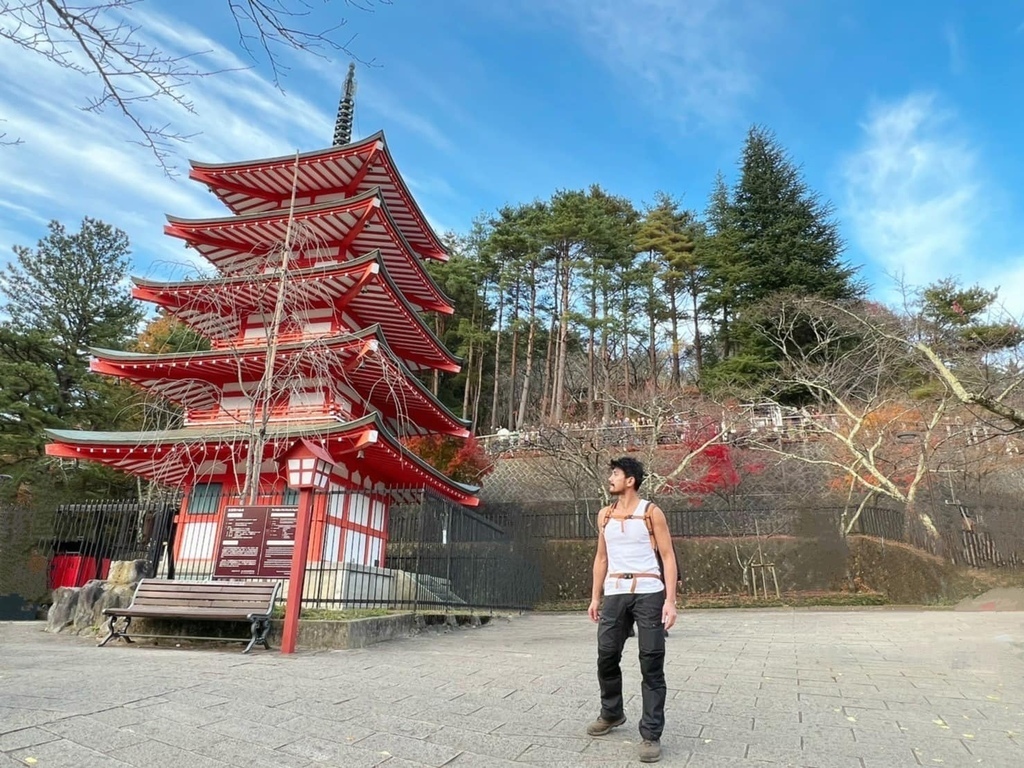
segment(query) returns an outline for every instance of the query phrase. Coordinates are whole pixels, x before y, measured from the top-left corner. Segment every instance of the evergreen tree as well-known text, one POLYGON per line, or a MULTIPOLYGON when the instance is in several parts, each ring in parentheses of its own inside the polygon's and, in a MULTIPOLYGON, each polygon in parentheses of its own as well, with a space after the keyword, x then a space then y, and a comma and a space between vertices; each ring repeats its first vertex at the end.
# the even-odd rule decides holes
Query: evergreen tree
POLYGON ((88 351, 90 347, 123 348, 127 341, 135 336, 143 311, 132 298, 124 281, 130 265, 128 236, 122 231, 95 219, 84 218, 80 232, 70 234, 60 222, 50 221, 48 235, 39 241, 35 249, 15 245, 16 261, 7 265, 0 275, 0 297, 6 300, 1 310, 10 318, 9 327, 13 333, 43 335, 49 342, 44 364, 50 370, 57 387, 52 413, 63 422, 81 414, 82 409, 93 403, 88 390, 88 351))
POLYGON ((779 291, 791 291, 814 295, 827 299, 847 299, 860 296, 865 288, 855 280, 856 269, 841 260, 843 247, 832 205, 821 201, 817 195, 809 190, 798 168, 771 132, 755 125, 748 133, 742 156, 741 175, 732 197, 733 225, 739 233, 743 262, 751 272, 741 301, 749 306, 779 291))
POLYGON ((661 260, 658 276, 663 286, 670 326, 672 365, 672 385, 679 386, 681 382, 682 343, 679 320, 689 318, 693 324, 692 339, 697 378, 699 378, 703 361, 702 344, 698 308, 700 299, 705 289, 705 267, 697 250, 698 228, 691 212, 680 210, 678 202, 665 193, 657 193, 655 204, 648 208, 637 235, 636 246, 640 251, 658 254, 661 260))
POLYGON ((827 300, 843 300, 861 297, 866 289, 856 278, 856 269, 842 260, 843 245, 831 207, 808 188, 798 167, 770 131, 755 125, 748 133, 742 155, 740 177, 730 195, 720 177, 708 208, 708 222, 712 237, 708 244, 711 291, 706 307, 717 322, 720 347, 710 384, 736 383, 753 384, 773 369, 777 352, 744 320, 746 312, 782 292, 817 296, 827 300))
MULTIPOLYGON (((0 325, 0 454, 10 473, 29 483, 47 470, 39 461, 45 444, 44 428, 108 429, 132 425, 138 401, 135 388, 88 373, 89 347, 123 348, 135 335, 143 313, 131 297, 124 280, 129 268, 129 242, 124 232, 99 221, 86 218, 79 233, 70 233, 57 221, 49 223, 49 234, 38 242, 36 249, 14 246, 16 260, 0 272, 0 309, 8 319, 0 325)), ((108 493, 130 487, 122 474, 99 466, 83 466, 74 483, 76 494, 108 493)))

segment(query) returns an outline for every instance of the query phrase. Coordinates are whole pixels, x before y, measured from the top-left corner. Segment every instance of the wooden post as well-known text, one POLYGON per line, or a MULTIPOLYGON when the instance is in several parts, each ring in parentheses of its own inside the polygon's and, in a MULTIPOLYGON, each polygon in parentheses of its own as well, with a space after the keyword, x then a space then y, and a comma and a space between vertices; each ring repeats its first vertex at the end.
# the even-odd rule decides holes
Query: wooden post
POLYGON ((289 575, 289 580, 281 647, 281 653, 290 654, 295 651, 308 554, 308 547, 311 527, 313 488, 301 488, 296 522, 295 541, 289 575))

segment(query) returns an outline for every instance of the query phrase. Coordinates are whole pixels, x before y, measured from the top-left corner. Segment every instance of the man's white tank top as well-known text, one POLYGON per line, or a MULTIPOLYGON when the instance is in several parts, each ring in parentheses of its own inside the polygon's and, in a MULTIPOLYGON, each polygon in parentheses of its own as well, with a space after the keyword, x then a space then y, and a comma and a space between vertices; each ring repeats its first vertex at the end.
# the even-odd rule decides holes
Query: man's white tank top
POLYGON ((649 501, 641 499, 631 517, 625 518, 610 517, 603 531, 608 557, 608 575, 604 583, 604 595, 632 593, 653 593, 664 589, 664 583, 658 578, 644 577, 633 579, 615 578, 613 574, 661 573, 643 515, 649 501))

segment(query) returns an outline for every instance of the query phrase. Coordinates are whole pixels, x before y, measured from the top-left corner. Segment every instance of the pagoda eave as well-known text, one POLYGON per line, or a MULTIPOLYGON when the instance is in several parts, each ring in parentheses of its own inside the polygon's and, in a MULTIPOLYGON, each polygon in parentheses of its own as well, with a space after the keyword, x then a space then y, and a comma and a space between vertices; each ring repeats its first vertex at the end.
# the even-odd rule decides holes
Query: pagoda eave
MULTIPOLYGON (((355 326, 380 325, 393 351, 415 371, 435 369, 456 374, 461 370, 461 360, 447 349, 419 313, 409 304, 389 273, 378 250, 353 261, 295 271, 291 274, 284 308, 298 307, 305 311, 327 309, 337 318, 342 312, 351 315, 355 326)), ((206 280, 163 282, 134 278, 133 296, 157 305, 218 345, 225 340, 237 340, 241 335, 241 317, 259 312, 264 302, 276 304, 280 279, 275 274, 253 276, 237 276, 206 280)))
MULTIPOLYGON (((395 430, 406 431, 405 420, 416 426, 415 434, 441 433, 459 437, 469 436, 469 422, 455 417, 401 362, 390 348, 379 327, 374 324, 354 334, 323 338, 312 344, 307 341, 280 345, 277 349, 279 365, 311 374, 319 368, 323 374, 329 370, 336 380, 348 383, 354 390, 363 392, 369 404, 394 422, 395 430)), ((93 348, 90 369, 95 373, 123 378, 190 408, 213 408, 217 405, 218 389, 229 382, 258 380, 265 370, 267 347, 257 346, 230 350, 217 349, 203 352, 177 353, 139 353, 93 348)))
MULTIPOLYGON (((350 250, 361 254, 379 250, 393 278, 410 300, 423 309, 448 314, 455 312, 452 302, 439 288, 424 267, 420 258, 398 228, 377 188, 355 198, 297 208, 291 214, 279 211, 202 219, 187 219, 168 215, 164 233, 183 240, 223 272, 237 274, 241 272, 264 272, 270 254, 288 239, 290 228, 297 222, 301 222, 307 235, 314 237, 316 258, 323 261, 327 252, 342 263, 350 250)), ((307 268, 313 264, 295 265, 307 268)), ((300 263, 304 257, 298 253, 300 263)))
POLYGON ((190 178, 205 184, 229 209, 238 214, 282 208, 291 199, 293 182, 299 197, 356 196, 375 186, 380 187, 418 253, 426 258, 447 262, 448 253, 405 183, 389 150, 383 130, 366 138, 346 145, 293 155, 262 159, 249 162, 215 164, 191 161, 190 178))
MULTIPOLYGON (((176 486, 194 481, 203 467, 213 463, 243 463, 250 438, 236 428, 214 427, 186 427, 162 432, 92 432, 68 430, 45 430, 52 441, 46 447, 47 456, 93 461, 167 485, 176 486)), ((403 446, 383 424, 378 415, 374 414, 355 421, 312 424, 274 425, 269 430, 260 462, 278 458, 298 439, 304 438, 318 442, 351 473, 358 472, 392 488, 426 486, 448 499, 467 506, 478 506, 477 488, 450 480, 403 446)), ((203 475, 216 474, 206 470, 203 475)))

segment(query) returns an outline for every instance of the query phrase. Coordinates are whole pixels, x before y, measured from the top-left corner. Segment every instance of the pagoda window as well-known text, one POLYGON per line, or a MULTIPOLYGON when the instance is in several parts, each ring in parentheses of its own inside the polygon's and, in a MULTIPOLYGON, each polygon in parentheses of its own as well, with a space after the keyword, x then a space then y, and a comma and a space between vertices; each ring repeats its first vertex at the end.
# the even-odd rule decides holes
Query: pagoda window
POLYGON ((326 412, 325 396, 322 390, 299 390, 291 392, 288 399, 287 410, 289 414, 297 415, 306 414, 322 414, 326 412))
POLYGON ((197 515, 216 514, 219 510, 222 487, 222 483, 197 483, 192 489, 189 495, 187 509, 188 515, 197 515))
POLYGON ((362 565, 364 562, 364 556, 367 540, 366 534, 361 532, 350 529, 346 531, 343 562, 362 565))
POLYGON ((308 335, 322 335, 332 333, 333 329, 333 311, 330 307, 309 311, 296 316, 295 319, 302 324, 303 332, 308 335))
POLYGON ((254 314, 247 317, 244 324, 244 339, 266 339, 266 332, 263 314, 254 314))
POLYGON ((245 395, 226 395, 222 398, 221 405, 223 411, 248 413, 253 407, 253 399, 245 395))

